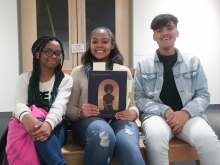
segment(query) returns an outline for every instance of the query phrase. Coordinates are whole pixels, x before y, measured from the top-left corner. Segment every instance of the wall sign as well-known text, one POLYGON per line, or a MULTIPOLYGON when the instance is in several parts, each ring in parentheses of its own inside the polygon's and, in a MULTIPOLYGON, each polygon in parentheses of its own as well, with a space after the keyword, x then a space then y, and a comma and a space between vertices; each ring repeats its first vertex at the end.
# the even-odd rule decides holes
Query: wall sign
POLYGON ((84 44, 82 43, 80 44, 74 44, 70 45, 72 46, 72 53, 84 52, 84 44))

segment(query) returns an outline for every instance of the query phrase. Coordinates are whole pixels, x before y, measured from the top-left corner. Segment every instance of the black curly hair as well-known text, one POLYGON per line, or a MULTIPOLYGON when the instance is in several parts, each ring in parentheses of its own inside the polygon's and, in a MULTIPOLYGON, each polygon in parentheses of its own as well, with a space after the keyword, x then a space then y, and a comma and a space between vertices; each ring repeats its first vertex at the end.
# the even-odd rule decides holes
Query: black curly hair
POLYGON ((111 84, 107 84, 104 86, 104 90, 107 94, 107 92, 109 88, 111 92, 109 93, 112 93, 114 89, 113 85, 111 84))

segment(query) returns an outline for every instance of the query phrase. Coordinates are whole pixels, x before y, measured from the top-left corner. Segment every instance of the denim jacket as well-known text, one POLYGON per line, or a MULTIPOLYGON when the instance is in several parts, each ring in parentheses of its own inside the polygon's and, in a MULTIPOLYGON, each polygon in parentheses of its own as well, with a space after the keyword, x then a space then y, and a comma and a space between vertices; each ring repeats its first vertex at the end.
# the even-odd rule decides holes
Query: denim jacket
MULTIPOLYGON (((209 104, 210 100, 210 93, 208 92, 208 88, 207 79, 200 61, 198 57, 194 55, 190 54, 181 54, 178 49, 174 49, 177 53, 177 62, 174 64, 173 69, 174 80, 179 94, 182 102, 183 106, 182 110, 188 111, 191 117, 202 116, 207 122, 207 118, 204 114, 204 111, 209 104)), ((135 71, 134 84, 135 96, 135 100, 136 104, 140 111, 140 120, 144 120, 144 119, 153 115, 157 115, 165 118, 165 111, 170 107, 164 104, 160 99, 160 93, 162 89, 163 83, 163 66, 162 62, 160 62, 157 54, 158 49, 155 54, 142 59, 139 61, 135 71)))

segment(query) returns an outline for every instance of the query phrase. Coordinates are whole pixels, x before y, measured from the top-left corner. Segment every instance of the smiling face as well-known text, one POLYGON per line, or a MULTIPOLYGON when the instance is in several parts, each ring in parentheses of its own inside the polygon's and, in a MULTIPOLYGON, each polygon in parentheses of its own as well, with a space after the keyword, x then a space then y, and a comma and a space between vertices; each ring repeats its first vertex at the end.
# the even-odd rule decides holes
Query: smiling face
POLYGON ((179 33, 176 26, 173 22, 174 21, 170 21, 167 25, 158 29, 154 30, 153 38, 157 43, 159 47, 159 53, 162 55, 170 55, 174 54, 175 50, 174 51, 174 46, 176 39, 179 35, 179 33))
MULTIPOLYGON (((61 47, 59 43, 60 42, 54 41, 49 41, 45 46, 43 49, 42 54, 41 52, 40 63, 41 70, 43 69, 47 69, 51 70, 52 69, 54 70, 56 66, 60 63, 62 56, 60 57, 58 57, 55 55, 54 54, 51 56, 46 55, 45 49, 46 50, 50 50, 54 52, 61 51, 61 47)), ((37 52, 36 56, 39 60, 39 52, 38 54, 37 52)))
POLYGON ((114 44, 113 46, 112 41, 108 33, 103 29, 99 29, 95 31, 91 37, 91 40, 90 47, 92 55, 96 58, 98 62, 108 62, 109 58, 109 55, 112 49, 114 49, 114 44))

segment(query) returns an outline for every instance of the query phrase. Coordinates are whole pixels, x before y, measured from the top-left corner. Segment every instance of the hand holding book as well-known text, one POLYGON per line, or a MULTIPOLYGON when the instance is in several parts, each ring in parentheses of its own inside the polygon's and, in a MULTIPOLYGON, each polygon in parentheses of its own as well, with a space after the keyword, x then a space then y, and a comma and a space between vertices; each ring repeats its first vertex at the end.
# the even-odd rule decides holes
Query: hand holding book
POLYGON ((115 118, 118 120, 130 120, 131 121, 136 119, 137 118, 137 114, 134 110, 130 110, 129 109, 122 111, 118 112, 115 114, 115 118))
POLYGON ((77 116, 81 119, 90 117, 94 116, 98 116, 100 113, 100 112, 97 106, 96 106, 92 104, 86 103, 88 104, 83 104, 82 108, 78 110, 78 114, 77 116))

